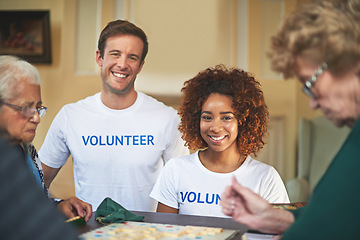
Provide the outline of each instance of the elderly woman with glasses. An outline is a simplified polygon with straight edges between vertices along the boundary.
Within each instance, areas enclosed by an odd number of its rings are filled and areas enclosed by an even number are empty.
[[[282,73],[286,78],[296,76],[303,85],[303,91],[310,97],[310,104],[313,109],[320,108],[325,116],[337,127],[348,126],[353,129],[316,187],[309,202],[305,207],[290,211],[274,208],[248,189],[242,186],[233,180],[232,185],[227,187],[223,195],[221,204],[223,208],[223,212],[237,221],[247,225],[253,229],[276,234],[283,234],[282,239],[359,239],[360,233],[360,173],[360,36],[360,0],[314,0],[302,6],[285,20],[279,31],[272,39],[269,55],[274,69]]]
[[[12,144],[18,146],[19,151],[23,154],[26,163],[33,175],[35,179],[43,189],[46,195],[48,195],[48,191],[44,183],[44,179],[42,167],[35,149],[31,143],[35,136],[37,126],[40,122],[40,118],[46,113],[47,108],[42,105],[40,87],[41,80],[38,72],[35,67],[23,60],[12,56],[0,56],[0,134]],[[53,199],[59,211],[63,213],[66,217],[71,218],[79,215],[85,217],[86,222],[91,217],[92,211],[91,205],[82,201],[74,196],[64,201]]]

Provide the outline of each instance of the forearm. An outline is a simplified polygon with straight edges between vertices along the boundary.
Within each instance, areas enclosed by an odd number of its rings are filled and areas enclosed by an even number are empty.
[[[157,208],[157,212],[170,213],[178,214],[178,209],[173,208],[159,202]]]
[[[52,168],[42,163],[43,172],[44,174],[44,179],[45,185],[48,189],[49,188],[51,183],[57,174],[60,169]]]

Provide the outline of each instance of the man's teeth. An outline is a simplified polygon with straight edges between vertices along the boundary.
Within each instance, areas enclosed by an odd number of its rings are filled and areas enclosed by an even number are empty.
[[[124,78],[128,75],[117,73],[113,73],[114,76],[121,78]]]
[[[225,138],[225,136],[217,137],[210,136],[213,140],[217,141],[221,140]]]

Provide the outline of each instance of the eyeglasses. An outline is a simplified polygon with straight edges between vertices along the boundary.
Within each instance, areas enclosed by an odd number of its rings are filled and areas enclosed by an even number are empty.
[[[328,65],[325,63],[323,63],[317,70],[311,78],[306,81],[305,82],[303,88],[302,87],[303,92],[311,98],[316,98],[316,94],[313,89],[312,89],[319,76],[328,68]]]
[[[42,117],[45,115],[45,114],[47,110],[47,107],[42,106],[42,107],[35,108],[31,107],[22,107],[5,102],[2,102],[2,104],[6,105],[16,110],[21,112],[22,113],[24,117],[29,118],[33,117],[37,112],[41,118]]]

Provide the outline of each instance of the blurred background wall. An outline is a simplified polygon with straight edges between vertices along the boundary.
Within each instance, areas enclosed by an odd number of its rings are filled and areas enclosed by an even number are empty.
[[[292,79],[286,81],[270,70],[266,54],[270,38],[276,31],[282,19],[295,8],[298,0],[144,0],[0,0],[0,10],[50,10],[52,58],[52,64],[35,64],[43,80],[42,89],[42,101],[49,109],[38,128],[34,144],[39,151],[52,120],[63,105],[74,102],[100,91],[99,69],[95,61],[95,55],[99,33],[107,23],[115,19],[128,19],[143,29],[149,37],[149,53],[142,71],[136,81],[136,88],[176,108],[181,102],[181,90],[183,83],[205,68],[221,63],[227,66],[235,66],[251,72],[261,84],[270,113],[271,121],[266,147],[262,150],[257,159],[275,166],[284,181],[294,177],[296,165],[296,145],[298,121],[301,117],[311,118],[322,113],[312,111],[308,105],[308,100],[301,91],[300,83]],[[72,183],[67,180],[72,177],[71,161],[68,162],[50,188],[51,192],[59,197],[65,197],[74,193]]]

